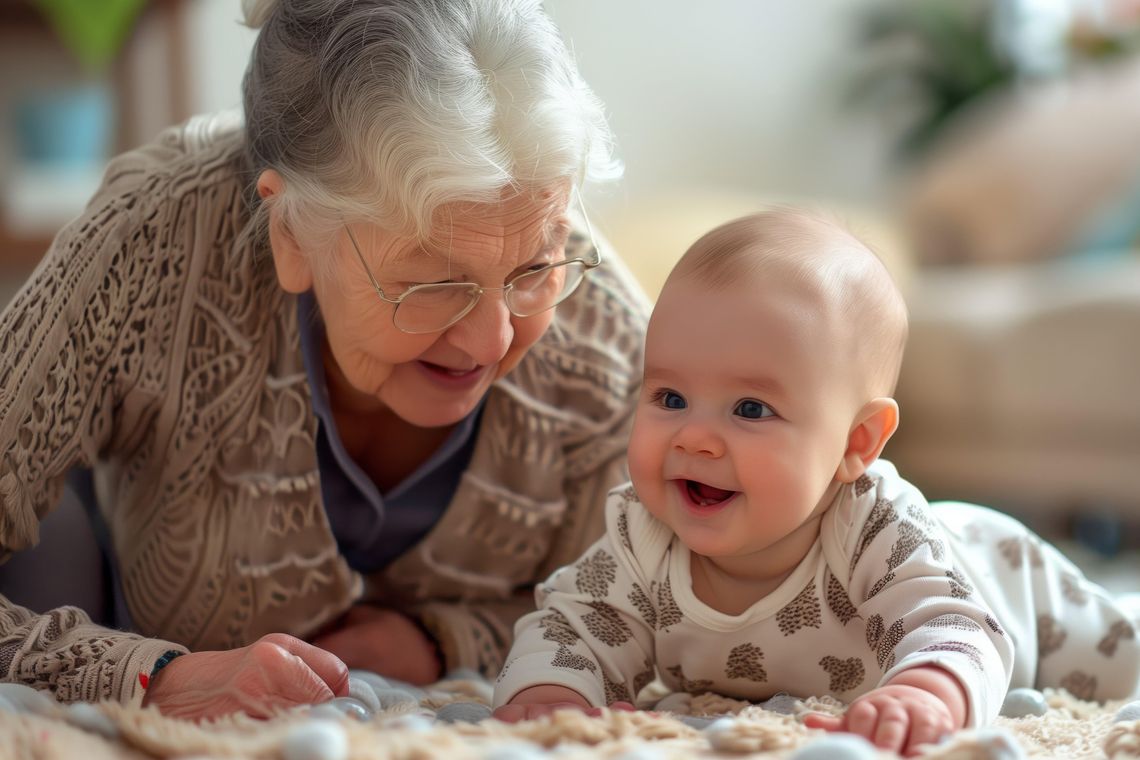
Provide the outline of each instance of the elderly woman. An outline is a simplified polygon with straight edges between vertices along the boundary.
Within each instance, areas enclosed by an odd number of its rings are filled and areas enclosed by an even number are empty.
[[[247,20],[261,29],[244,85],[245,128],[203,121],[167,133],[155,144],[116,159],[86,213],[60,234],[36,274],[0,318],[0,554],[31,547],[71,468],[90,466],[133,634],[99,627],[72,606],[38,614],[0,598],[0,679],[50,691],[60,701],[115,699],[197,719],[241,710],[254,716],[347,693],[347,668],[361,668],[421,684],[459,666],[497,672],[517,617],[533,607],[533,582],[579,554],[600,532],[604,494],[626,477],[624,448],[639,375],[646,303],[617,262],[597,248],[578,204],[579,180],[617,174],[602,113],[537,0],[258,0],[247,5]]]

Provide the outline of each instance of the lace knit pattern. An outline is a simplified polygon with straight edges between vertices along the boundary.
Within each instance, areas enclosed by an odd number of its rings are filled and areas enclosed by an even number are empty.
[[[417,611],[440,639],[449,665],[496,672],[509,645],[514,620],[534,605],[529,585],[576,556],[600,534],[605,492],[626,478],[624,449],[638,386],[647,304],[620,263],[600,269],[559,310],[548,334],[489,395],[472,459],[446,514],[423,541],[380,573],[362,579],[340,557],[322,506],[314,441],[316,425],[300,351],[294,298],[277,287],[271,259],[259,245],[240,242],[247,215],[241,180],[241,134],[232,125],[198,122],[166,132],[157,143],[115,159],[88,211],[61,233],[35,274],[0,317],[0,557],[36,544],[39,520],[59,501],[64,474],[74,465],[94,466],[101,513],[110,529],[126,601],[141,636],[98,628],[74,607],[37,614],[0,599],[0,678],[50,690],[62,701],[108,698],[141,702],[136,675],[167,650],[231,648],[248,644],[269,632],[309,635],[362,597]]]

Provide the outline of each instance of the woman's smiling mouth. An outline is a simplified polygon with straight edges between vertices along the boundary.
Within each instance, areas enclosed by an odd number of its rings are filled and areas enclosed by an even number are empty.
[[[430,378],[438,385],[457,391],[466,390],[478,384],[487,368],[481,364],[467,370],[459,370],[421,360],[416,363],[423,369],[426,376]]]

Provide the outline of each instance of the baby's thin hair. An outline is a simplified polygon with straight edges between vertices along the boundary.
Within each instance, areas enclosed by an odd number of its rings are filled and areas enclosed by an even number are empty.
[[[777,273],[791,284],[807,285],[818,292],[825,302],[834,304],[845,323],[855,325],[860,359],[871,369],[869,381],[875,394],[890,395],[894,391],[909,330],[905,303],[888,270],[870,245],[857,235],[846,222],[833,212],[790,206],[774,206],[757,213],[728,222],[705,234],[688,249],[668,279],[690,279],[715,289],[726,289]]]
[[[760,273],[778,261],[794,279],[808,278],[812,280],[819,278],[818,264],[800,255],[803,250],[827,237],[838,239],[848,238],[851,243],[869,249],[865,243],[855,236],[844,222],[830,212],[787,206],[773,206],[759,212],[724,223],[704,235],[690,247],[674,269],[671,277],[690,277],[712,287],[727,287],[745,277]]]

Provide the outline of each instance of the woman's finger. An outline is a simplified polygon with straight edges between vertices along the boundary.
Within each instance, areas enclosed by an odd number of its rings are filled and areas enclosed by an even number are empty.
[[[247,648],[238,668],[234,671],[231,682],[236,696],[243,704],[242,710],[256,717],[266,717],[264,713],[281,707],[324,702],[332,699],[335,695],[329,686],[300,658],[279,645],[270,641],[260,640]]]
[[[270,634],[261,638],[253,647],[262,642],[273,644],[301,660],[331,692],[335,696],[348,696],[348,668],[339,657],[323,649],[286,634]]]

